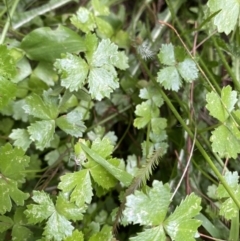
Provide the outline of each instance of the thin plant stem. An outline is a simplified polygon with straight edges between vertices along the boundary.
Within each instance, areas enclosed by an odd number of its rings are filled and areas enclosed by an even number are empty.
[[[5,25],[2,32],[0,40],[0,44],[3,44],[5,39],[10,26],[11,20],[11,19],[13,16],[19,1],[20,0],[15,0],[12,5],[10,12]],[[4,0],[4,1],[6,5],[6,0]]]
[[[188,157],[187,163],[185,167],[181,177],[178,183],[176,188],[175,189],[175,190],[172,195],[170,199],[172,201],[180,186],[188,170],[193,153],[195,145],[196,136],[197,132],[195,128],[195,132],[192,145],[190,154],[189,155],[189,159]]]

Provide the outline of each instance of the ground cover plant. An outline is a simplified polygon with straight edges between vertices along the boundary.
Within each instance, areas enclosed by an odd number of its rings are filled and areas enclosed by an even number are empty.
[[[92,0],[86,1],[64,0],[37,1],[33,0],[3,0],[0,4],[0,26],[1,30],[0,45],[0,240],[31,241],[117,240],[146,241],[239,240],[240,187],[239,182],[240,124],[239,93],[240,89],[239,18],[240,2],[233,0],[186,1],[154,0],[126,1],[122,0]]]

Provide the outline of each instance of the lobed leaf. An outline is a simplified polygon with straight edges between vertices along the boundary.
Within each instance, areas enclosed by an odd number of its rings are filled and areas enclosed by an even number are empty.
[[[25,152],[28,149],[32,141],[31,142],[29,134],[26,129],[13,129],[10,135],[9,136],[10,138],[14,140],[14,141],[13,145],[19,147],[21,147]]]
[[[239,18],[239,14],[240,4],[238,1],[234,0],[209,0],[207,4],[209,8],[212,13],[219,11],[217,10],[221,10],[214,18],[213,23],[217,26],[218,32],[223,32],[228,35],[230,32],[234,30],[238,23]]]
[[[123,213],[125,217],[128,222],[133,222],[134,224],[149,225],[160,225],[164,220],[166,216],[171,197],[170,190],[168,185],[164,185],[160,182],[154,180],[153,186],[146,194],[139,191],[135,191],[135,193],[130,195],[126,197],[126,208]]]
[[[169,216],[165,221],[164,223],[164,227],[169,236],[174,240],[179,241],[183,240],[190,241],[195,241],[194,236],[196,235],[198,227],[201,225],[201,221],[193,219],[192,218],[196,216],[200,212],[201,208],[200,204],[201,200],[199,197],[194,194],[190,194],[190,195],[186,197],[184,201],[182,201],[180,205],[175,209],[174,213]]]
[[[30,135],[30,139],[33,141],[38,149],[42,150],[48,146],[50,145],[50,141],[53,140],[53,136],[55,129],[55,121],[51,120],[47,120],[45,121],[38,121],[30,125],[27,129]]]
[[[56,119],[56,125],[61,129],[72,136],[77,137],[81,137],[83,133],[86,129],[86,127],[82,121],[82,113],[78,110],[77,109],[70,112],[66,115],[60,117]]]
[[[236,91],[232,91],[232,89],[230,86],[226,86],[225,88],[224,86],[221,92],[221,100],[217,93],[213,92],[207,94],[206,98],[207,102],[206,108],[208,109],[211,115],[219,120],[219,121],[224,122],[229,117],[229,113],[231,113],[232,112],[237,101],[237,93]]]
[[[69,89],[70,92],[77,91],[83,87],[86,81],[89,69],[88,64],[81,58],[69,53],[63,54],[61,59],[57,59],[54,65],[58,70],[58,73],[61,74],[61,86],[66,87],[64,88]]]
[[[74,173],[70,173],[66,174],[60,178],[61,182],[59,183],[58,188],[62,190],[64,192],[71,192],[70,196],[70,200],[71,202],[75,202],[78,207],[84,207],[86,202],[88,204],[91,202],[93,194],[92,189],[91,181],[90,177],[89,172],[88,170],[82,170]]]

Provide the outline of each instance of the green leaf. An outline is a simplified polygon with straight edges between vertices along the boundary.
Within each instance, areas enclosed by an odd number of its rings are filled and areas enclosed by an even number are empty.
[[[33,191],[33,195],[32,197],[33,201],[38,204],[31,204],[27,206],[27,210],[24,212],[26,215],[28,219],[29,223],[30,223],[34,224],[39,223],[46,219],[48,219],[43,233],[46,238],[46,240],[51,240],[53,239],[57,241],[61,241],[66,237],[71,235],[74,228],[68,220],[57,212],[53,203],[49,196],[46,193],[38,191]]]
[[[94,15],[87,9],[83,7],[80,7],[76,14],[71,18],[70,19],[72,24],[79,29],[86,33],[88,33],[92,31],[96,28],[96,24],[95,22]]]
[[[1,52],[0,59],[0,74],[1,78],[6,79],[10,79],[14,77],[16,73],[16,62],[12,55],[10,50],[4,45],[0,45],[0,54]]]
[[[139,129],[144,127],[150,122],[152,118],[157,117],[159,116],[159,112],[158,108],[154,105],[152,105],[150,101],[146,101],[136,106],[135,114],[138,116],[134,121],[134,126],[138,128]]]
[[[26,129],[13,129],[10,135],[9,136],[10,138],[14,140],[14,141],[13,145],[19,147],[21,147],[25,152],[28,149],[32,141],[30,139],[29,134]]]
[[[25,99],[25,104],[23,107],[24,111],[29,114],[40,119],[47,120],[55,119],[58,115],[58,111],[57,106],[55,103],[51,103],[51,101],[46,98],[49,98],[45,96],[46,101],[42,100],[40,96],[36,94],[33,93]]]
[[[158,82],[163,85],[164,88],[168,90],[178,91],[182,85],[182,81],[180,76],[175,66],[170,66],[172,67],[166,67],[162,69],[158,72],[157,78],[157,82]]]
[[[158,90],[158,89],[153,86],[149,86],[146,88],[140,89],[140,92],[139,97],[143,99],[152,100],[154,104],[158,107],[161,107],[163,104],[163,100]]]
[[[136,237],[134,237],[130,238],[130,241],[162,241],[166,241],[166,238],[165,233],[163,227],[164,226],[159,226],[148,229],[140,233],[138,233]]]
[[[212,148],[214,152],[218,153],[221,157],[231,158],[237,158],[237,156],[240,152],[240,132],[235,124],[232,119],[228,120],[222,125],[215,129],[212,133],[210,140],[212,143]]]
[[[31,239],[33,235],[31,231],[27,228],[21,225],[17,224],[16,223],[13,227],[12,232],[12,240],[17,241],[29,240]]]
[[[217,197],[221,199],[222,198],[224,198],[224,200],[222,204],[220,206],[220,215],[224,216],[226,219],[230,220],[235,217],[239,214],[239,210],[234,201],[230,197],[228,193],[222,184],[219,184],[218,188],[217,189]],[[240,197],[240,187],[238,183],[239,177],[237,172],[231,172],[227,171],[224,176],[224,178],[234,193],[239,199]]]
[[[62,241],[64,238],[69,236],[72,235],[72,230],[73,232],[74,228],[68,220],[64,217],[60,215],[56,212],[54,212],[50,217],[47,222],[46,225],[43,235],[45,235],[46,239],[47,240],[51,240],[53,239],[57,241]]]
[[[169,44],[163,44],[158,55],[158,57],[161,63],[165,65],[169,65],[166,67],[161,69],[158,73],[157,78],[157,82],[161,84],[162,84],[165,89],[170,90],[178,91],[179,89],[182,85],[182,78],[187,82],[191,83],[194,80],[198,77],[198,69],[194,61],[191,59],[185,56],[184,52],[181,47],[180,49],[179,47],[175,48],[171,43]]]
[[[153,186],[146,194],[140,191],[135,191],[135,193],[127,196],[126,201],[126,207],[123,213],[127,221],[135,224],[148,225],[158,225],[162,223],[166,216],[168,208],[170,201],[171,195],[169,186],[167,184],[163,185],[162,182],[154,181]]]
[[[167,119],[163,118],[152,118],[151,121],[151,126],[153,133],[161,133],[167,126]]]
[[[31,204],[27,206],[27,210],[24,212],[28,219],[28,222],[34,224],[39,223],[46,219],[47,219],[55,212],[55,208],[53,203],[49,196],[46,193],[38,191],[33,191],[33,195],[32,198],[34,202],[39,204],[40,205],[32,204]]]
[[[44,27],[36,29],[24,37],[21,44],[21,48],[26,52],[28,57],[31,59],[46,62],[54,62],[58,58],[60,58],[62,53],[68,53],[66,52],[72,53],[85,51],[84,40],[75,32],[68,28],[59,25],[58,29],[53,30],[48,27]]]
[[[68,134],[69,134],[75,137],[81,137],[83,133],[86,129],[86,127],[82,121],[82,113],[78,110],[77,109],[70,112],[66,115],[59,117],[56,121],[56,125]]]
[[[103,5],[102,2],[101,2],[98,0],[92,0],[91,2],[96,16],[101,15],[108,15],[109,13],[109,9],[108,7]]]
[[[224,86],[221,92],[221,100],[217,93],[212,91],[212,92],[207,94],[206,99],[208,104],[206,106],[212,116],[216,118],[220,121],[223,122],[229,117],[229,113],[231,113],[232,112],[237,101],[237,93],[236,91],[232,91],[232,89],[230,86],[226,86],[225,88]]]
[[[131,181],[132,181],[132,177],[130,174],[116,166],[111,163],[100,155],[93,149],[91,149],[85,145],[81,142],[80,141],[80,145],[82,149],[92,160],[96,162],[100,165],[114,177],[118,180],[120,181],[126,186],[130,185]],[[109,143],[107,144],[109,147],[110,143],[108,139],[107,139]],[[96,140],[94,141],[98,141],[100,140]],[[104,155],[106,155],[105,152]],[[100,177],[103,178],[105,177]]]
[[[90,71],[88,82],[89,82],[89,92],[93,98],[100,101],[101,99],[105,97],[110,98],[110,93],[114,90],[119,87],[118,79],[117,77],[117,73],[114,68],[110,65],[105,65],[107,66],[103,66],[100,68],[95,68]]]
[[[158,55],[158,57],[161,63],[165,65],[174,65],[176,61],[175,60],[174,46],[170,43],[171,44],[162,44],[161,50],[160,51]]]
[[[72,92],[73,91],[77,91],[83,87],[86,81],[89,69],[88,64],[82,59],[81,58],[76,56],[69,53],[62,55],[62,59],[57,59],[54,65],[58,70],[58,73],[61,74],[61,86],[62,86],[68,89]]]
[[[201,200],[199,197],[194,194],[190,194],[190,195],[186,197],[184,201],[181,202],[180,206],[179,206],[175,209],[174,213],[169,216],[164,222],[164,227],[166,231],[171,238],[173,240],[180,241],[184,240],[189,241],[195,241],[194,236],[196,235],[198,227],[201,225],[201,221],[192,218],[196,216],[200,212],[201,208],[200,204]]]
[[[13,226],[14,223],[12,219],[6,216],[0,216],[0,233],[2,233],[9,229]]]
[[[64,192],[71,192],[70,196],[70,200],[71,202],[75,202],[77,206],[81,207],[85,207],[85,203],[89,204],[91,202],[93,194],[92,192],[92,188],[90,176],[88,170],[81,170],[79,171],[74,173],[70,173],[66,174],[60,178],[61,182],[59,183],[58,188],[62,190]]]
[[[24,205],[24,200],[26,200],[29,196],[29,194],[24,193],[18,189],[18,187],[17,182],[11,179],[2,176],[2,177],[0,180],[0,214],[3,214],[12,210],[12,205],[11,198],[19,207],[19,205],[22,206]],[[2,161],[1,157],[0,160]]]
[[[24,151],[20,148],[14,148],[14,150],[10,144],[6,144],[6,145],[1,147],[0,152],[0,172],[2,176],[3,177],[11,179],[17,182],[22,183],[25,181],[25,172],[24,174],[25,169],[28,165],[30,160],[29,157],[24,155]],[[3,178],[2,182],[5,179]]]
[[[57,212],[65,217],[69,220],[71,220],[70,219],[74,221],[81,220],[83,219],[83,214],[86,210],[87,209],[87,205],[83,205],[80,207],[76,206],[74,203],[70,202],[69,201],[67,196],[69,195],[67,194],[60,193],[60,194],[57,198],[56,204],[56,208]],[[88,190],[89,193],[92,190]]]
[[[104,225],[104,226],[101,231],[93,235],[89,240],[90,241],[98,241],[102,240],[107,241],[111,241],[113,240],[112,229],[110,226]]]
[[[27,128],[30,135],[30,138],[35,144],[38,149],[42,150],[50,145],[50,141],[53,140],[53,136],[55,129],[55,121],[51,120],[47,120],[49,121],[38,121],[32,124]]]
[[[209,8],[212,13],[221,10],[214,18],[214,24],[217,26],[218,32],[224,32],[228,35],[231,31],[233,31],[238,24],[239,20],[239,13],[240,5],[239,1],[233,0],[209,0],[207,4]]]
[[[114,90],[119,87],[118,79],[116,70],[115,70],[114,66],[120,66],[123,70],[127,65],[127,57],[123,58],[123,54],[120,55],[121,59],[119,56],[118,47],[108,39],[103,39],[99,44],[97,48],[94,52],[91,58],[91,64],[92,68],[91,68],[88,80],[89,84],[89,91],[94,99],[100,100],[104,97],[110,97],[110,93]]]
[[[198,71],[197,67],[195,63],[192,59],[187,58],[186,57],[184,61],[179,63],[177,67],[178,70],[181,76],[185,81],[190,83],[194,80],[198,78]]]
[[[84,241],[84,237],[83,233],[77,230],[74,230],[74,231],[71,236],[70,236],[63,240],[66,241]]]
[[[0,77],[0,110],[8,104],[10,100],[14,99],[16,95],[17,89],[16,85],[5,78],[1,76]]]
[[[57,74],[53,69],[53,64],[48,62],[40,62],[34,70],[32,74],[35,78],[36,77],[44,82],[49,86],[53,86],[58,79],[58,75]]]
[[[117,183],[117,179],[106,170],[106,169],[96,162],[90,159],[84,166],[86,168],[90,171],[92,177],[96,183],[105,189],[109,189],[114,187]],[[119,164],[120,163],[118,159],[108,159],[109,164],[115,166],[116,168]]]

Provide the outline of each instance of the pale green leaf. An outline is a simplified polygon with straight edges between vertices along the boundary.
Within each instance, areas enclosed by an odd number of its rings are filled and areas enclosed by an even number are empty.
[[[68,89],[72,92],[73,91],[77,91],[82,88],[85,83],[88,73],[89,68],[87,63],[81,58],[72,54],[68,53],[63,55],[61,59],[57,59],[54,65],[58,70],[58,73],[61,74],[61,86],[62,86]]]
[[[161,63],[165,65],[174,65],[176,61],[175,58],[174,50],[174,46],[170,43],[171,44],[162,44],[162,46],[160,50],[160,54],[159,52],[158,57]]]
[[[69,221],[63,216],[58,213],[53,203],[48,194],[45,193],[41,191],[33,191],[33,195],[32,197],[33,201],[38,204],[31,204],[27,206],[27,210],[24,212],[28,219],[28,222],[34,224],[42,222],[44,220],[48,219],[43,233],[46,238],[46,240],[52,240],[61,241],[66,237],[71,235],[74,228],[73,227]]]
[[[26,113],[25,112],[23,108],[22,108],[25,103],[25,99],[20,99],[22,100],[16,101],[13,103],[13,118],[16,120],[21,120],[23,122],[27,122],[29,118],[29,115]]]
[[[86,33],[88,33],[92,31],[96,28],[96,24],[95,22],[94,15],[87,9],[83,7],[80,7],[76,14],[70,19],[72,24],[76,27],[82,31]]]
[[[83,151],[92,159],[100,165],[106,170],[113,176],[118,180],[120,181],[126,186],[130,185],[130,184],[132,180],[132,176],[125,171],[120,168],[117,167],[108,162],[107,160],[102,157],[96,152],[80,142],[80,145]]]
[[[166,238],[165,233],[163,227],[163,226],[159,225],[161,226],[154,227],[150,229],[148,229],[140,233],[138,233],[136,237],[134,237],[130,238],[130,241],[162,241],[166,241]]]
[[[233,200],[229,195],[228,193],[222,184],[219,184],[218,188],[217,189],[217,197],[221,199],[221,198],[225,198],[222,200],[224,200],[222,204],[220,206],[220,215],[224,216],[227,220],[230,220],[235,217],[239,214],[239,209]],[[234,193],[238,198],[239,200],[240,196],[240,187],[238,183],[239,179],[238,173],[236,171],[234,172],[227,171],[224,176],[224,178]]]
[[[170,189],[168,185],[163,185],[162,182],[154,181],[153,186],[146,194],[140,191],[135,191],[135,193],[127,196],[126,201],[126,207],[123,213],[127,221],[135,224],[148,225],[157,225],[161,224],[164,220],[166,216],[171,196]]]
[[[14,141],[13,145],[19,147],[21,147],[25,152],[28,149],[32,141],[30,139],[29,134],[26,129],[13,129],[10,135],[9,136],[10,138],[14,140]]]
[[[71,202],[75,202],[79,207],[84,207],[86,202],[88,204],[91,202],[93,194],[92,192],[92,188],[90,176],[88,170],[81,170],[79,171],[74,173],[70,173],[66,174],[61,177],[61,181],[58,186],[58,188],[62,190],[64,192],[71,192],[70,196],[70,200]]]
[[[113,64],[114,64],[114,66],[122,70],[124,70],[128,68],[129,67],[128,62],[128,58],[126,54],[122,51],[117,53],[117,57]]]
[[[9,102],[10,100],[14,99],[16,95],[17,89],[16,85],[0,75],[0,109],[1,109],[6,106]]]
[[[63,240],[66,241],[84,241],[84,237],[83,233],[77,230],[74,230],[71,236],[69,236],[65,239]]]
[[[161,107],[163,104],[163,100],[160,94],[158,89],[153,86],[148,86],[148,87],[141,89],[140,92],[139,96],[140,98],[149,100],[151,99],[157,107]]]
[[[232,89],[230,86],[226,86],[225,88],[224,86],[221,92],[221,100],[217,93],[213,92],[207,94],[206,99],[208,103],[206,106],[212,116],[216,118],[220,121],[223,122],[229,117],[229,113],[231,113],[231,110],[232,112],[237,101],[237,93],[236,91],[232,91]]]
[[[207,4],[210,9],[211,13],[218,12],[216,11],[221,10],[214,18],[214,24],[217,26],[218,32],[225,32],[225,34],[228,34],[235,29],[235,28],[238,24],[239,16],[240,2],[236,0],[209,0]]]
[[[236,171],[234,172],[227,171],[224,176],[224,178],[229,186],[233,189],[232,190],[236,191],[238,187],[238,183],[239,179],[238,173]],[[217,194],[218,198],[222,198],[229,197],[229,194],[228,193],[222,184],[219,184],[218,188],[217,189]]]
[[[190,194],[190,195],[186,197],[184,201],[182,201],[180,205],[175,209],[174,213],[169,216],[165,221],[164,223],[164,227],[169,236],[173,239],[172,240],[180,241],[184,240],[189,241],[195,241],[194,236],[196,235],[198,227],[201,225],[201,221],[193,219],[196,215],[200,213],[201,208],[200,204],[201,200],[199,197],[194,194]]]
[[[25,104],[23,107],[24,111],[29,114],[40,119],[47,120],[54,119],[57,117],[58,113],[57,105],[54,104],[49,101],[49,103],[45,103],[47,102],[43,100],[42,99],[39,95],[32,93],[34,94],[29,95],[25,100]]]
[[[55,212],[55,208],[53,203],[48,194],[38,191],[33,191],[33,195],[32,198],[35,203],[38,203],[36,204],[31,204],[27,206],[27,210],[24,212],[28,219],[29,223],[30,223],[34,224],[39,223],[46,219],[47,219]]]
[[[166,67],[162,69],[158,72],[157,78],[157,82],[161,84],[162,84],[165,89],[170,90],[178,91],[179,89],[182,85],[182,81],[180,76],[175,66],[169,66],[171,67]]]
[[[117,63],[119,59],[118,56],[118,46],[113,43],[108,39],[103,39],[99,44],[95,52],[93,53],[92,64],[95,67],[101,67],[105,65],[108,65]]]
[[[93,98],[100,101],[102,98],[107,97],[109,98],[111,93],[117,88],[119,87],[118,79],[117,77],[117,73],[114,68],[110,65],[105,65],[98,68],[94,68],[90,71],[88,80],[89,84],[89,92]]]
[[[212,132],[212,137],[211,135],[210,140],[212,143],[212,148],[214,152],[218,153],[221,157],[231,158],[237,158],[237,156],[240,152],[240,132],[237,127],[235,123],[231,119],[227,121],[222,125],[217,128]]]
[[[40,61],[47,62],[54,62],[58,58],[60,58],[62,53],[74,53],[84,51],[86,50],[84,43],[84,39],[77,33],[70,29],[61,25],[59,25],[57,29],[52,30],[51,28],[47,27],[38,28],[34,30],[28,34],[24,37],[21,43],[21,48],[26,51],[29,58]]]
[[[11,228],[14,224],[13,220],[9,217],[5,216],[0,216],[0,233],[2,233],[7,230]]]
[[[6,177],[0,179],[0,214],[3,214],[7,212],[11,211],[12,207],[12,199],[19,207],[19,205],[22,206],[24,205],[24,200],[26,200],[29,196],[29,194],[25,193],[18,189],[17,181],[12,180]]]
[[[113,239],[112,228],[110,226],[104,225],[104,226],[101,231],[93,235],[89,240],[90,241],[103,241],[101,240],[108,241],[112,241]]]
[[[30,135],[30,138],[35,144],[38,149],[42,150],[50,145],[51,139],[52,141],[54,136],[53,136],[55,129],[55,121],[51,120],[47,121],[38,121],[32,124],[27,128]]]
[[[61,193],[57,198],[56,203],[56,209],[58,213],[70,220],[70,219],[74,221],[81,220],[83,219],[83,214],[86,210],[87,209],[87,205],[83,205],[80,207],[76,206],[76,204],[72,202],[69,201],[67,197],[70,194],[66,193],[66,194]]]
[[[150,101],[146,101],[136,106],[135,114],[138,116],[134,121],[134,126],[138,128],[139,129],[144,127],[150,122],[152,118],[157,117],[159,116],[159,112],[158,108],[154,105],[152,105]]]
[[[65,238],[71,235],[72,235],[72,230],[73,232],[74,228],[71,224],[65,217],[60,215],[56,212],[54,212],[50,217],[47,222],[43,232],[44,236],[45,234],[46,240],[50,240],[61,241]]]
[[[17,182],[23,183],[25,180],[25,176],[26,174],[24,173],[25,169],[29,164],[30,159],[29,158],[29,157],[24,155],[24,151],[20,148],[12,148],[12,147],[9,143],[0,148],[0,172],[3,177],[11,179],[16,181]],[[2,178],[3,182],[4,178]],[[7,186],[7,182],[6,180],[6,184]]]
[[[182,78],[187,82],[191,83],[192,81],[197,79],[198,75],[198,69],[195,63],[192,59],[188,58],[187,58],[182,62],[178,63],[177,68]]]
[[[81,137],[83,133],[86,129],[86,127],[83,122],[82,119],[82,113],[78,110],[77,109],[70,112],[66,115],[62,116],[57,119],[56,120],[56,124],[57,126],[68,134],[69,134],[75,137]]]

